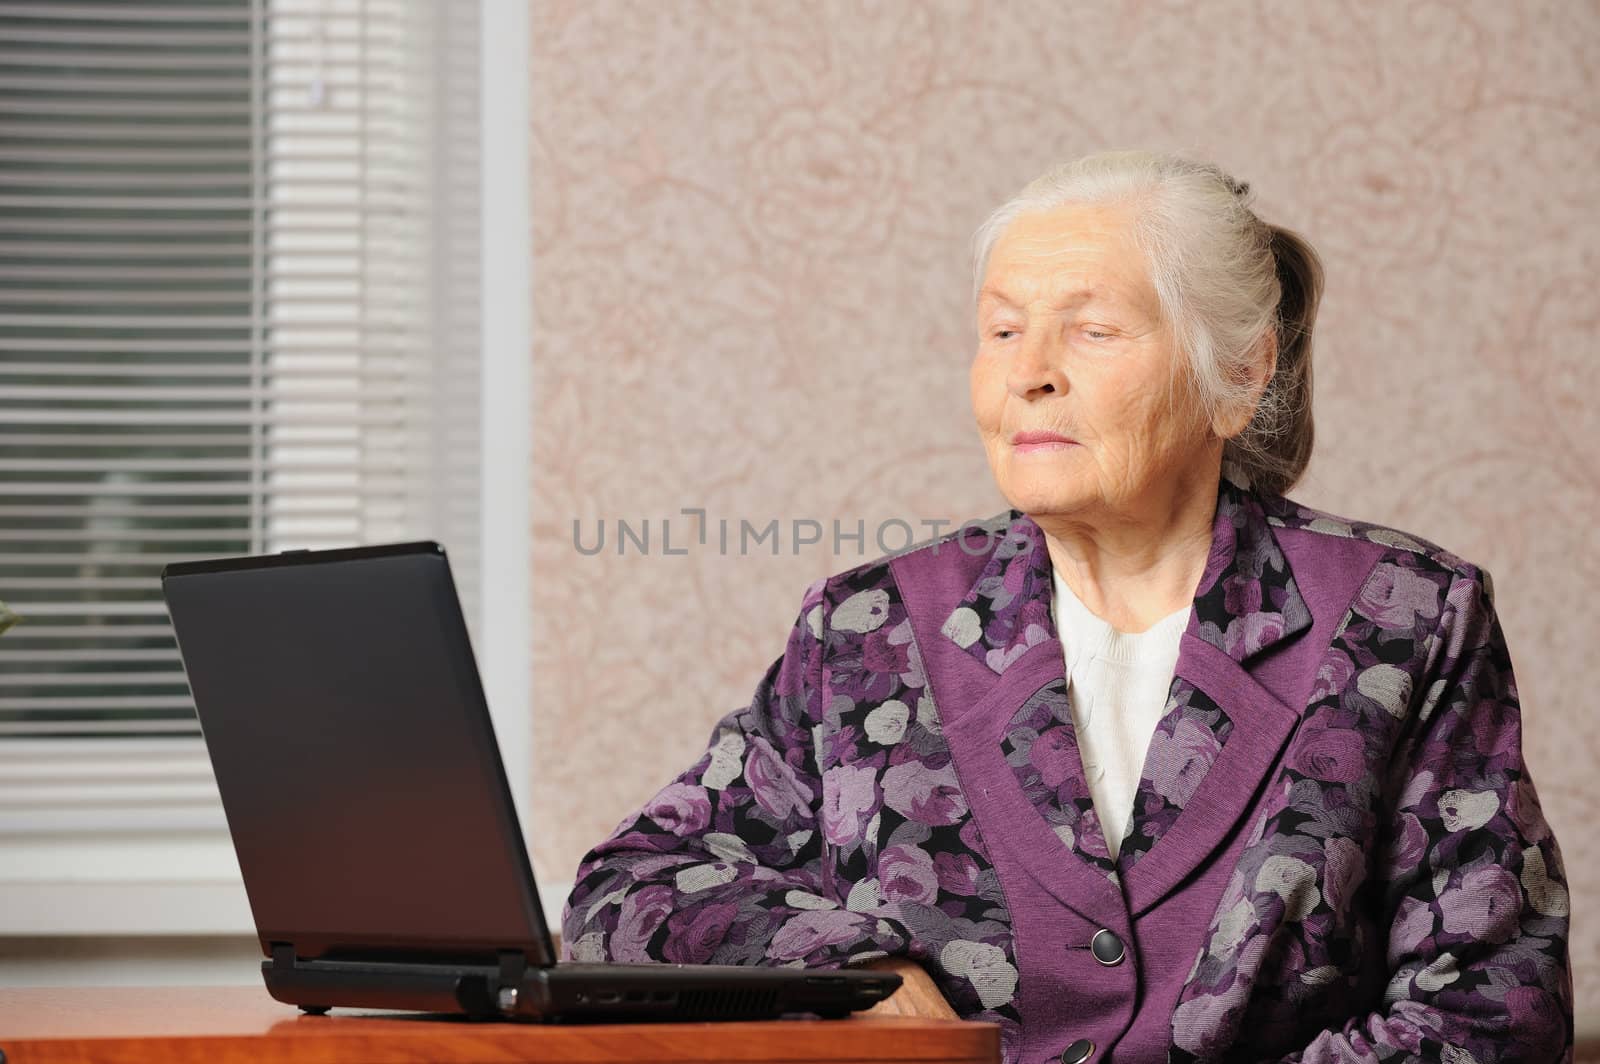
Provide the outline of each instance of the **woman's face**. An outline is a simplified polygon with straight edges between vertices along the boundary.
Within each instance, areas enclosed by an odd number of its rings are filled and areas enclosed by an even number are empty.
[[[969,373],[973,408],[994,477],[1010,505],[1032,516],[1067,515],[1090,517],[1097,511],[1133,513],[1204,473],[1214,482],[1222,445],[1192,401],[1175,341],[1130,230],[1131,216],[1127,207],[1073,206],[1018,217],[993,247],[976,309],[980,343]]]

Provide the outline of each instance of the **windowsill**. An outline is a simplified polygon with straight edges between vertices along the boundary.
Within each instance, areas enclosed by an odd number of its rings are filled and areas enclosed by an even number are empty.
[[[114,935],[119,936],[178,935],[218,936],[254,936],[254,926],[244,888],[237,882],[154,881],[33,881],[0,883],[0,936]]]
[[[157,881],[0,881],[0,936],[255,936],[255,930],[245,891],[238,882]],[[566,883],[541,887],[540,896],[551,933],[559,931],[562,906],[570,888]]]

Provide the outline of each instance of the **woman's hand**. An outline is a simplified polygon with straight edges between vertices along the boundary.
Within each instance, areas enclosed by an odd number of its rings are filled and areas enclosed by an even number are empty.
[[[896,992],[866,1011],[864,1015],[896,1015],[946,1019],[959,1019],[932,979],[921,965],[903,957],[884,957],[860,966],[872,970],[892,972],[901,976],[903,984]]]

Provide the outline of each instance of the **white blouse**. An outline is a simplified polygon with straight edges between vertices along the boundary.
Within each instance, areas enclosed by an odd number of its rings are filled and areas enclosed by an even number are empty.
[[[1053,614],[1064,652],[1070,708],[1087,782],[1111,856],[1115,860],[1132,814],[1132,808],[1150,739],[1165,710],[1166,701],[1191,607],[1183,607],[1141,633],[1121,633],[1085,607],[1056,571],[1053,580]]]

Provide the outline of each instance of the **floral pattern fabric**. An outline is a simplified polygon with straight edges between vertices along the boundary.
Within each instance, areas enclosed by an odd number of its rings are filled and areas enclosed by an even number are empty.
[[[1000,748],[1030,803],[1068,848],[1076,850],[1109,876],[1115,878],[1115,869],[1085,775],[1071,715],[1067,681],[1047,683],[1014,715]]]
[[[1178,853],[1216,826],[1220,776],[1260,760],[1261,784],[1236,861],[1214,870],[1221,900],[1197,921],[1190,972],[1159,1021],[1170,1060],[1343,1060],[1550,1061],[1570,1056],[1572,1004],[1566,942],[1569,901],[1560,859],[1520,752],[1520,712],[1509,657],[1482,571],[1408,534],[1329,516],[1222,480],[1210,560],[1197,592],[1183,650],[1145,765],[1120,858],[1111,862],[1087,793],[1060,670],[1007,707],[990,733],[1028,803],[1061,841],[1059,861],[1079,861],[1146,904],[1184,905],[1183,885],[1159,902],[1150,877],[1183,878]],[[873,562],[811,585],[783,654],[763,677],[750,704],[718,722],[701,759],[622,823],[582,861],[564,919],[564,950],[570,958],[834,967],[892,953],[922,961],[961,1016],[999,1023],[1006,1060],[1033,1059],[1019,1004],[1024,980],[1049,978],[1019,964],[1009,897],[1027,889],[1016,870],[992,859],[984,821],[964,791],[943,718],[972,706],[940,706],[924,662],[933,642],[946,639],[999,683],[1031,648],[1054,641],[1048,557],[1038,525],[1013,511],[977,530],[989,539],[979,576],[946,613],[919,628],[890,561]],[[1313,604],[1335,618],[1282,745],[1263,747],[1246,690],[1216,683],[1310,637]],[[1356,541],[1376,552],[1370,569],[1352,575],[1353,600],[1307,603],[1274,530]],[[959,550],[948,536],[919,551]]]

